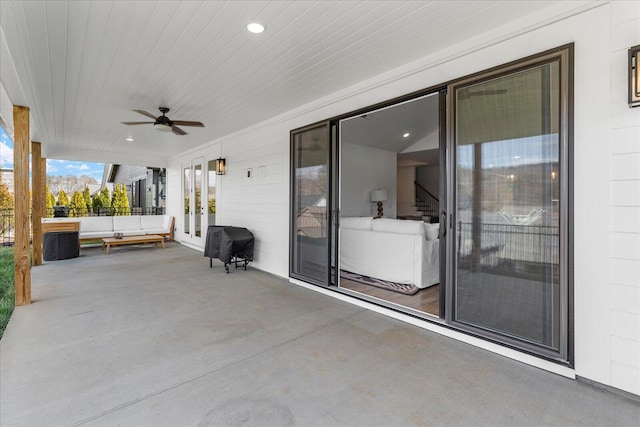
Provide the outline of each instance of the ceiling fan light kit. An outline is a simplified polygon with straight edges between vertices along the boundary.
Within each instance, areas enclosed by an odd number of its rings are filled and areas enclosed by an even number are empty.
[[[172,131],[171,126],[168,125],[163,123],[154,123],[154,128],[159,131],[164,132],[170,132]]]
[[[169,119],[166,115],[170,110],[168,107],[159,107],[159,109],[162,114],[161,116],[156,116],[143,110],[131,110],[155,120],[152,122],[122,122],[124,125],[153,124],[156,130],[164,132],[172,132],[177,135],[185,135],[188,133],[177,126],[205,127],[203,123],[194,121],[174,120]]]

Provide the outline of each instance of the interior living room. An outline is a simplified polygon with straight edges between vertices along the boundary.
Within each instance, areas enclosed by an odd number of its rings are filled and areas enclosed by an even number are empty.
[[[344,290],[356,292],[386,303],[437,316],[440,312],[440,251],[439,238],[440,158],[440,132],[439,92],[351,117],[340,121],[340,184],[339,188],[340,206],[340,273],[339,287]],[[368,229],[373,220],[377,226],[393,229],[404,227],[408,233],[417,230],[420,236],[427,237],[416,239],[412,234],[376,233]],[[414,247],[418,248],[419,254],[412,254]]]

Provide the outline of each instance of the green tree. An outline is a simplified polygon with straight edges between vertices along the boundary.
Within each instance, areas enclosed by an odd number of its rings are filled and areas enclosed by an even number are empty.
[[[49,217],[53,217],[53,207],[55,206],[56,202],[55,198],[51,192],[48,185],[46,187],[46,216]]]
[[[85,199],[82,192],[78,191],[75,191],[72,196],[70,204],[70,217],[83,217],[87,215],[87,208]]]
[[[14,200],[13,196],[9,190],[9,187],[4,182],[0,181],[0,209],[14,209]]]
[[[130,209],[128,197],[125,186],[124,184],[117,184],[113,194],[112,207],[115,215],[130,215]]]
[[[92,198],[92,207],[93,211],[97,213],[97,211],[98,213],[100,208],[104,207],[101,195],[98,193],[99,194],[95,194]]]
[[[12,210],[14,209],[14,198],[10,191],[8,186],[0,180],[0,210],[5,217],[6,215],[6,220],[0,221],[0,234],[4,234],[4,232],[12,228],[14,221],[14,215]],[[7,211],[11,209],[11,212]]]
[[[91,211],[92,209],[92,201],[89,188],[87,187],[85,187],[82,193],[83,197],[85,201],[85,204],[87,211]]]
[[[60,206],[68,206],[69,204],[69,199],[66,192],[63,190],[59,190],[58,195],[57,204]]]
[[[105,187],[101,189],[100,194],[99,194],[102,201],[102,206],[105,207],[111,207],[111,195],[109,189]]]

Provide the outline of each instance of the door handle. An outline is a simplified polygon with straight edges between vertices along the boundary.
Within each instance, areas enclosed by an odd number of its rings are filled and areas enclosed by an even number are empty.
[[[441,211],[440,216],[440,222],[439,233],[440,233],[439,237],[441,238],[446,236],[447,222],[447,215],[445,211]]]

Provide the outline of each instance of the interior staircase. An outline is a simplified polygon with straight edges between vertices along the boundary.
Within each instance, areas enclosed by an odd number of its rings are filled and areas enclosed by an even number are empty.
[[[426,222],[439,222],[439,199],[432,194],[416,181],[414,181],[415,193],[415,202],[414,209],[417,213],[417,216],[421,216],[425,221],[428,216],[431,220]]]

